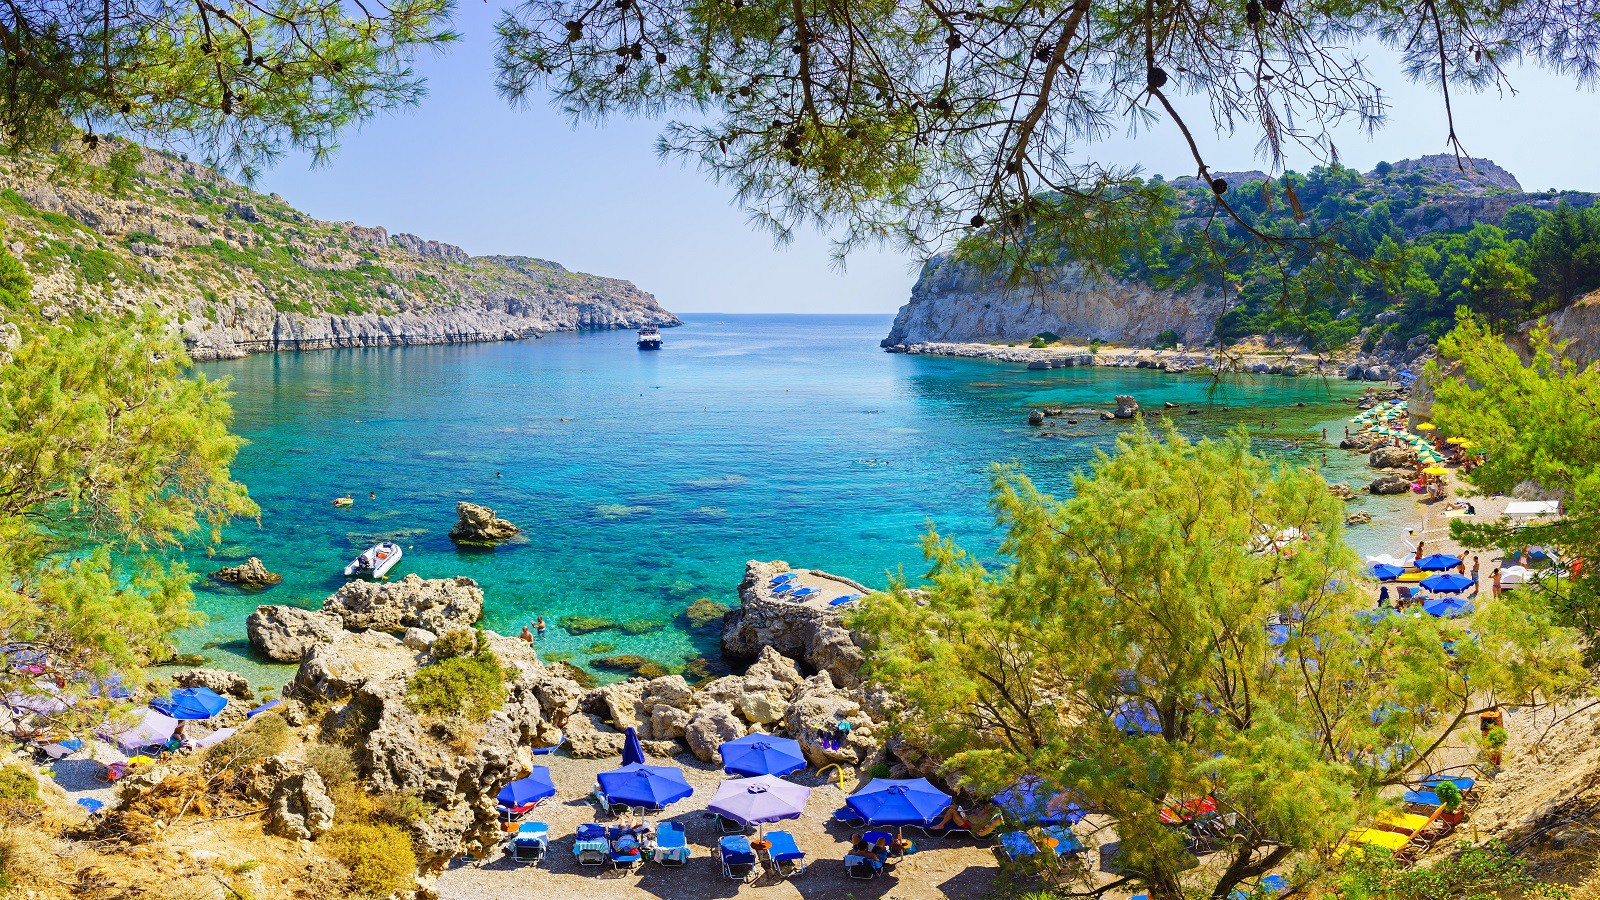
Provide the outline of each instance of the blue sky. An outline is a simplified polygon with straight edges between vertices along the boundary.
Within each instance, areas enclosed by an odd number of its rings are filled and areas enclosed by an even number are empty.
[[[576,126],[547,104],[512,110],[493,91],[493,23],[501,4],[465,0],[456,19],[464,39],[445,55],[422,57],[416,67],[429,77],[430,93],[419,107],[374,121],[346,135],[332,164],[311,170],[303,158],[289,157],[260,178],[256,188],[280,193],[297,207],[320,218],[386,227],[460,245],[473,254],[518,254],[556,260],[572,269],[630,279],[676,312],[893,312],[906,300],[920,261],[890,252],[857,252],[841,272],[832,264],[826,237],[811,234],[779,249],[768,234],[752,228],[728,191],[694,170],[657,157],[654,148],[660,122],[626,120]],[[1516,175],[1525,189],[1566,188],[1600,191],[1600,173],[1591,151],[1600,141],[1596,94],[1538,69],[1513,72],[1514,97],[1491,93],[1456,97],[1457,130],[1471,154],[1492,159]],[[1404,82],[1393,62],[1377,51],[1370,60],[1392,105],[1389,125],[1372,139],[1352,129],[1341,131],[1338,146],[1345,163],[1366,170],[1377,162],[1446,151],[1444,112],[1436,91]],[[1133,138],[1119,136],[1098,146],[1095,157],[1171,176],[1192,174],[1193,166],[1176,132],[1162,128]],[[1205,135],[1205,150],[1215,170],[1261,169],[1253,135]]]

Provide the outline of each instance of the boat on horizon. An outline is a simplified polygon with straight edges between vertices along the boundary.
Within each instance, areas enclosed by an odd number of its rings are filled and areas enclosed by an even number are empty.
[[[661,349],[662,339],[659,329],[653,325],[646,325],[637,332],[638,337],[637,344],[639,350],[657,350]]]
[[[365,577],[382,578],[403,556],[400,546],[393,542],[385,541],[374,545],[363,552],[344,568],[345,577]]]

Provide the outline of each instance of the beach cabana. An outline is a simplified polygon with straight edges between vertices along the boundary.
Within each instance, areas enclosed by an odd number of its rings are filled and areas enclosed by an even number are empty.
[[[599,773],[597,780],[600,792],[609,804],[658,810],[693,795],[693,789],[686,781],[681,770],[675,767],[630,764],[616,770]]]
[[[1474,605],[1471,600],[1457,596],[1430,599],[1423,602],[1423,610],[1434,617],[1447,618],[1468,614],[1474,611]]]
[[[208,688],[202,687],[192,687],[175,690],[167,697],[158,699],[149,703],[152,709],[178,720],[207,720],[221,712],[230,701]]]
[[[789,819],[796,819],[803,815],[811,790],[807,787],[786,781],[773,775],[762,775],[753,777],[732,779],[722,782],[707,807],[708,811],[744,826],[759,826]]]
[[[1444,571],[1456,568],[1462,564],[1462,560],[1457,556],[1446,554],[1431,554],[1417,560],[1414,564],[1416,568],[1425,571]]]
[[[725,773],[748,776],[785,775],[805,768],[807,764],[798,740],[759,733],[752,733],[736,740],[723,743],[719,746]]]
[[[1430,576],[1421,580],[1421,585],[1429,591],[1440,593],[1457,593],[1473,586],[1475,582],[1469,577],[1454,573],[1447,572]]]
[[[923,778],[911,779],[897,779],[875,778],[869,784],[847,799],[847,805],[858,813],[867,823],[877,826],[900,827],[910,825],[926,828],[951,805],[951,797]]]

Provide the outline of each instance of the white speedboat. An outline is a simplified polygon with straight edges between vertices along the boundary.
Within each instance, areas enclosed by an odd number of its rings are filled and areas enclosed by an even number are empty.
[[[375,578],[383,577],[402,557],[402,550],[396,543],[385,541],[377,544],[364,551],[343,570],[346,577],[369,576]]]

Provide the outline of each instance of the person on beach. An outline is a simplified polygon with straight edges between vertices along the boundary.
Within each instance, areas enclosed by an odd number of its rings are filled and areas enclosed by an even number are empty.
[[[536,617],[536,623],[535,627],[537,636],[542,637],[546,630],[546,624],[541,615]]]
[[[1350,430],[1347,424],[1344,428],[1344,435],[1346,439],[1350,438]]]
[[[528,625],[524,625],[519,636],[520,639],[526,643],[532,644],[533,640],[533,635]]]
[[[1492,596],[1497,599],[1500,597],[1502,589],[1500,568],[1496,566],[1491,573],[1492,585]]]
[[[1415,556],[1419,559],[1423,557],[1424,553],[1424,540],[1419,539],[1415,548]]]
[[[1479,583],[1479,576],[1480,568],[1479,557],[1475,555],[1472,561],[1471,575],[1475,588]]]
[[[1327,430],[1325,427],[1321,430],[1322,438],[1323,442],[1326,443],[1328,439]]]
[[[1377,605],[1380,610],[1389,606],[1390,598],[1389,589],[1387,585],[1381,585],[1378,597]]]

